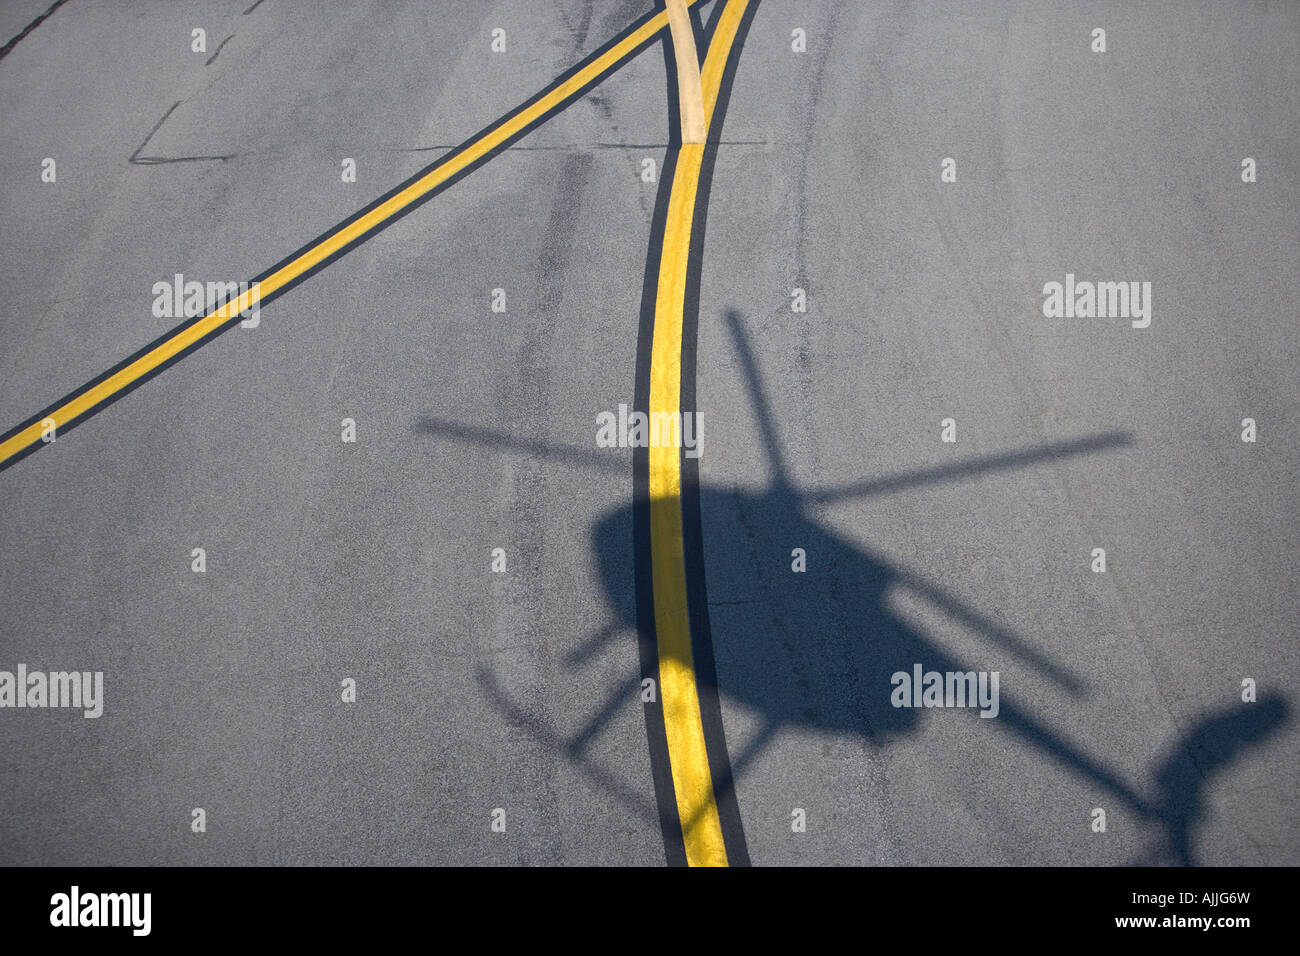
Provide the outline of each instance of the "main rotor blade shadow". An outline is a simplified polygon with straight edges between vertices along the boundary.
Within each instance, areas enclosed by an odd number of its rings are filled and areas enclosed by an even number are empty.
[[[1128,447],[1134,443],[1130,432],[1115,430],[1085,437],[1022,450],[984,456],[956,463],[899,472],[891,475],[828,488],[808,490],[802,494],[806,501],[818,503],[831,503],[915,488],[924,485],[958,481],[983,474],[1059,460],[1073,456]]]

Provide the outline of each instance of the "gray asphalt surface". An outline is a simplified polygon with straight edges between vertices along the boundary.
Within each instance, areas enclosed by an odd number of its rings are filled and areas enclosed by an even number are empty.
[[[722,711],[748,850],[755,864],[1300,864],[1300,752],[1296,324],[1300,4],[761,2],[744,41],[713,174],[700,289],[698,404],[705,426],[701,503],[709,611]],[[596,534],[632,500],[631,453],[595,449],[595,415],[633,401],[642,284],[658,185],[640,179],[645,157],[662,169],[669,129],[664,56],[656,45],[503,154],[264,309],[258,329],[232,329],[0,476],[0,668],[103,670],[104,716],[0,708],[0,864],[661,864],[664,860],[638,683],[631,538]],[[251,279],[526,99],[648,10],[650,0],[456,3],[104,2],[69,0],[0,61],[0,428],[18,424],[175,326],[151,313],[155,281]],[[1002,714],[889,708],[889,674],[912,667],[1000,672]],[[1153,283],[1153,320],[1044,318],[1041,289],[1066,277]],[[514,438],[518,445],[457,440],[431,420]],[[791,485],[777,487],[763,421],[775,429]],[[30,19],[18,3],[0,18],[9,38]],[[759,379],[746,372],[728,314],[752,351]],[[940,183],[942,158],[956,158],[957,183]],[[1092,28],[1106,28],[1107,53],[1089,51]],[[42,158],[57,159],[57,183],[40,181]],[[1258,681],[1258,702],[1241,703],[1242,679]],[[355,419],[358,442],[340,442],[341,419]],[[807,289],[808,312],[791,312],[793,288]],[[1258,182],[1240,181],[1245,156],[1258,161]],[[207,53],[190,52],[193,28],[206,29]],[[1239,440],[1245,417],[1258,421],[1257,443]],[[803,547],[809,570],[791,573],[791,549]],[[506,549],[507,573],[491,573],[492,549]],[[207,833],[190,832],[194,807],[207,811]],[[792,29],[807,31],[807,53],[791,52]],[[356,159],[357,182],[341,182],[342,159]]]

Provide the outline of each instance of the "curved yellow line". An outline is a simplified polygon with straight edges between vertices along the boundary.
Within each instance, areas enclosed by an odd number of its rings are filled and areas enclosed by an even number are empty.
[[[675,796],[689,865],[725,866],[728,862],[707,754],[694,667],[687,600],[681,497],[680,448],[652,446],[649,450],[649,483],[652,578],[662,706]],[[649,413],[680,413],[682,333],[690,245],[704,145],[687,143],[679,151],[669,199],[656,293],[650,377]],[[710,121],[727,60],[748,0],[728,0],[706,55],[702,98]]]

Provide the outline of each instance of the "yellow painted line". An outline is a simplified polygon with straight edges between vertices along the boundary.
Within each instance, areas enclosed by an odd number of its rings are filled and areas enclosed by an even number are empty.
[[[720,16],[712,37],[701,72],[702,96],[704,105],[706,129],[710,126],[727,61],[738,30],[749,1],[733,2],[729,1]]]
[[[495,127],[448,158],[424,176],[358,219],[341,227],[260,282],[260,298],[267,297],[396,214],[467,167],[577,93],[583,87],[616,66],[667,25],[669,15],[663,9],[571,77],[501,125]],[[91,410],[219,328],[234,314],[246,310],[255,300],[251,290],[168,339],[100,383],[86,389],[38,421],[0,444],[0,464],[39,441],[49,419],[59,429]],[[686,0],[689,6],[700,0]]]
[[[687,599],[681,497],[680,448],[652,446],[649,450],[649,478],[652,579],[660,677],[660,690],[674,790],[689,865],[726,866],[728,861],[708,760],[694,667]],[[670,193],[657,283],[650,377],[649,412],[675,414],[680,412],[681,356],[687,267],[704,145],[684,143],[679,152]],[[703,79],[703,99],[710,119],[732,43],[748,0],[729,0],[709,47]]]
[[[659,446],[649,448],[649,480],[652,577],[662,705],[672,777],[689,865],[726,865],[727,859],[708,761],[695,677],[687,603],[681,501],[680,448]],[[681,343],[686,269],[703,145],[689,144],[681,146],[671,189],[657,289],[651,363],[649,412],[674,414],[680,411]]]
[[[685,0],[666,0],[666,9],[674,52],[679,100],[680,125],[682,142],[688,144],[702,144],[705,140],[706,123],[701,84],[700,68],[691,20]]]

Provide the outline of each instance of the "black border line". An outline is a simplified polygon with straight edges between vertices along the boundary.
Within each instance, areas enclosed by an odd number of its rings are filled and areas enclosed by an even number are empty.
[[[692,28],[697,59],[702,66],[710,37],[706,35],[702,19],[701,9],[704,4],[699,4],[688,7],[688,14]],[[714,5],[711,11],[712,17],[725,6],[725,0],[710,0]]]
[[[0,48],[0,60],[5,57],[27,36],[64,4],[67,0],[56,0],[47,10],[32,21],[22,30]]]
[[[629,51],[627,56],[596,77],[460,171],[259,301],[259,309],[279,298],[464,178],[514,143],[579,100],[581,96],[617,72],[667,32],[666,26]],[[660,10],[657,6],[551,82],[548,86],[505,115],[486,126],[348,218],[327,229],[247,283],[263,281],[329,237],[349,226],[545,97],[658,15]],[[1,443],[38,423],[69,401],[100,384],[178,334],[206,318],[209,313],[187,319],[109,369],[0,435]],[[238,313],[194,343],[75,418],[58,426],[59,437],[80,425],[243,320]],[[0,463],[1,473],[46,444],[37,440]],[[216,303],[214,310],[225,304],[229,299]]]
[[[688,864],[672,778],[663,711],[654,607],[648,479],[649,448],[637,446],[633,447],[633,534],[634,580],[639,655],[642,679],[653,679],[656,690],[656,703],[643,705],[652,779],[667,865],[680,868]],[[660,39],[667,80],[668,146],[665,152],[648,243],[637,336],[633,408],[648,408],[657,286],[672,185],[681,141],[678,96],[674,54],[669,33],[665,30]],[[656,11],[664,9],[664,0],[655,0]]]
[[[697,35],[697,51],[701,67],[707,57],[707,50],[711,43],[726,4],[726,0],[714,0],[714,5],[710,11],[707,22],[699,28]],[[692,6],[692,13],[699,13],[698,8]]]

